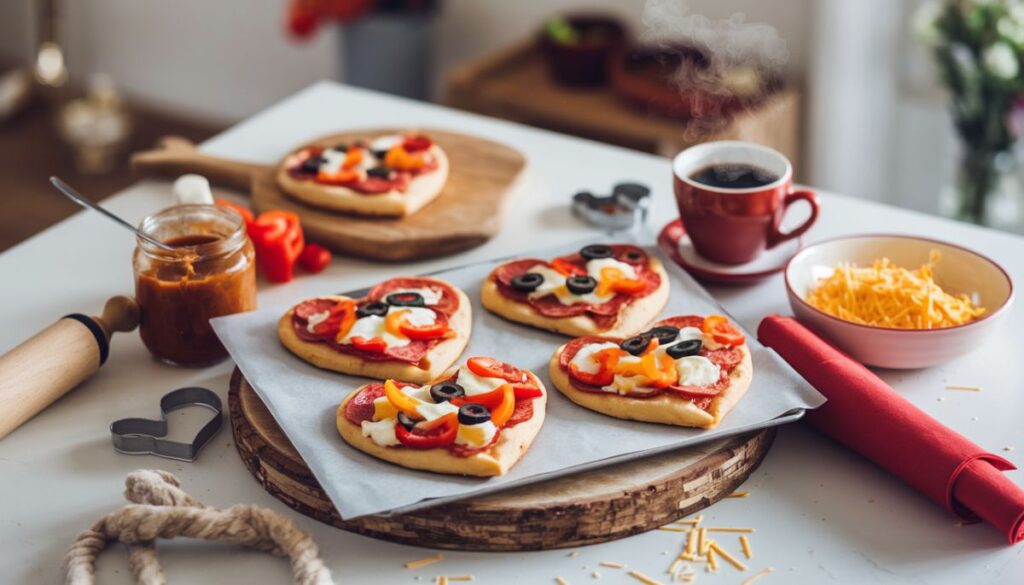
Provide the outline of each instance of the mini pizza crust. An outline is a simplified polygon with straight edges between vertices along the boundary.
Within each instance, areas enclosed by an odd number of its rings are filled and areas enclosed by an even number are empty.
[[[303,340],[295,333],[292,322],[294,307],[285,313],[278,321],[278,332],[282,344],[299,358],[317,367],[347,374],[378,379],[392,379],[421,384],[433,379],[455,362],[467,345],[472,328],[471,305],[469,299],[461,290],[443,281],[435,280],[455,291],[459,299],[459,307],[449,319],[449,325],[456,336],[438,343],[425,354],[426,369],[422,369],[413,364],[396,361],[368,361],[356,356],[339,352],[324,343]],[[342,300],[350,297],[334,295],[318,297]]]
[[[549,363],[549,374],[556,388],[563,394],[578,405],[616,418],[691,427],[714,428],[745,394],[752,380],[753,368],[748,346],[744,344],[738,347],[743,353],[742,361],[730,372],[731,383],[724,391],[714,398],[706,411],[683,398],[667,392],[648,399],[632,398],[615,394],[601,394],[579,390],[572,386],[568,374],[559,364],[559,359],[566,346],[562,346],[557,349]]]
[[[510,299],[502,294],[492,275],[488,276],[481,288],[481,300],[484,307],[494,313],[509,320],[573,337],[597,335],[615,337],[627,337],[641,330],[654,320],[667,303],[670,290],[668,276],[659,260],[652,257],[650,261],[652,269],[660,275],[660,285],[648,295],[630,303],[620,312],[614,325],[608,329],[602,329],[586,314],[560,318],[543,316],[528,304]]]
[[[528,420],[509,428],[502,429],[498,441],[487,450],[465,457],[454,455],[445,448],[423,449],[414,449],[403,447],[382,447],[368,437],[363,436],[361,426],[352,423],[344,415],[345,406],[365,385],[350,393],[342,402],[336,412],[337,429],[344,440],[353,447],[379,459],[408,468],[450,474],[485,477],[505,474],[515,465],[530,446],[543,424],[546,412],[547,391],[540,379],[531,372],[527,372],[530,378],[543,392],[542,396],[533,399],[533,416]]]
[[[284,192],[293,198],[309,205],[333,211],[337,211],[361,215],[385,217],[401,217],[414,213],[426,205],[440,194],[447,182],[449,171],[449,162],[444,150],[435,144],[430,150],[436,158],[438,165],[434,170],[412,178],[404,192],[393,190],[385,193],[373,194],[364,194],[346,187],[334,185],[324,185],[311,180],[298,180],[291,176],[283,162],[278,166],[276,177],[278,184]]]

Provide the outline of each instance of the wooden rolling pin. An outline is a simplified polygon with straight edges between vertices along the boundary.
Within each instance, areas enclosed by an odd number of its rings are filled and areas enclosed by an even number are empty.
[[[139,325],[139,308],[131,297],[117,296],[108,300],[100,317],[93,317],[80,314],[67,315],[0,357],[0,440],[94,373],[107,359],[111,335],[116,331],[129,332]]]

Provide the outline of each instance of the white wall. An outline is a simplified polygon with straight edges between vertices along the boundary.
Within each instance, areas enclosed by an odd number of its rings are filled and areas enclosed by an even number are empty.
[[[323,30],[311,44],[297,44],[287,39],[283,29],[285,0],[64,0],[68,25],[66,33],[70,68],[79,79],[95,72],[107,72],[131,95],[160,107],[227,123],[245,117],[317,79],[338,77],[336,30]],[[438,55],[441,74],[465,60],[475,58],[530,35],[544,17],[558,11],[582,7],[608,10],[622,16],[637,29],[646,0],[445,0],[440,22]],[[691,9],[715,19],[728,17],[735,12],[745,13],[749,21],[761,21],[775,26],[790,48],[789,72],[798,76],[807,63],[807,34],[812,0],[731,0],[691,0]],[[0,5],[0,60],[26,59],[30,50],[29,14],[30,0],[1,0]]]

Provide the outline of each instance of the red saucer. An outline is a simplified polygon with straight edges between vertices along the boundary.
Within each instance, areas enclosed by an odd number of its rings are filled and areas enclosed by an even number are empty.
[[[700,256],[694,248],[680,220],[676,219],[667,224],[661,231],[658,237],[658,244],[669,257],[698,280],[722,284],[750,284],[760,281],[784,270],[788,262],[802,247],[802,239],[798,238],[781,243],[773,249],[764,251],[759,257],[750,262],[738,265],[728,265],[712,262]]]

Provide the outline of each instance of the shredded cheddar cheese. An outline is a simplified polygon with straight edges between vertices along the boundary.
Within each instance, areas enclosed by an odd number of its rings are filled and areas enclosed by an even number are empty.
[[[743,581],[742,585],[752,585],[766,575],[770,573],[774,570],[772,567],[767,567],[756,573],[747,579]]]
[[[835,317],[858,324],[897,329],[931,329],[965,324],[983,315],[986,309],[975,305],[966,294],[952,295],[946,292],[935,282],[933,269],[940,259],[939,251],[931,250],[928,263],[913,271],[897,266],[887,258],[876,259],[871,267],[858,267],[850,263],[840,263],[829,277],[821,279],[807,295],[806,301],[816,308]]]
[[[627,574],[636,580],[647,585],[661,585],[661,583],[650,577],[636,570],[632,570]]]
[[[740,535],[739,540],[744,554],[747,559],[752,559],[752,552],[749,541],[748,537],[745,535]]]
[[[441,553],[434,556],[404,563],[404,567],[408,569],[414,569],[423,567],[444,560],[444,557]]]

